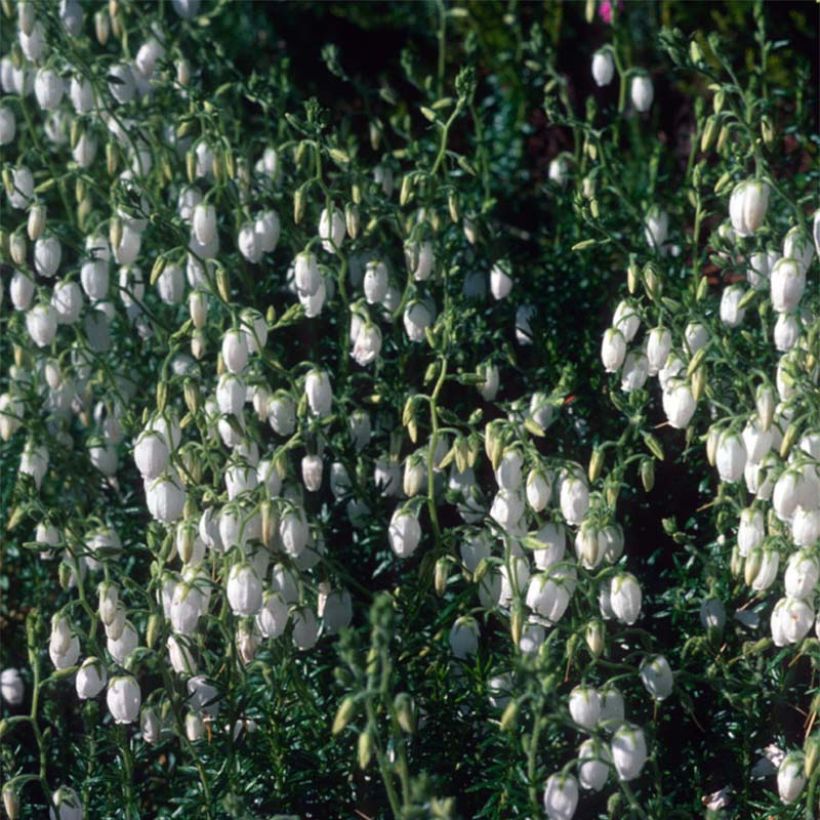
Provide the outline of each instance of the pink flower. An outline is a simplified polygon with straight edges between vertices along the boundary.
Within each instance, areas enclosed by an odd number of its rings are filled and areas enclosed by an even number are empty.
[[[598,9],[599,16],[606,24],[612,24],[613,16],[612,0],[602,0]],[[622,10],[624,5],[623,0],[618,0],[618,7],[619,11]]]

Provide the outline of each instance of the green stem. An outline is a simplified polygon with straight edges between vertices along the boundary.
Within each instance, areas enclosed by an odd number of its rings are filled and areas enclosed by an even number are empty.
[[[535,816],[539,816],[541,811],[539,802],[538,785],[536,781],[536,777],[538,742],[539,738],[544,722],[541,717],[536,716],[533,727],[532,735],[530,739],[527,757],[527,777],[529,797]]]
[[[433,529],[436,551],[439,552],[441,545],[441,532],[438,517],[435,493],[435,485],[434,464],[439,432],[439,424],[437,402],[438,397],[446,378],[447,370],[447,359],[442,357],[440,372],[433,391],[429,398],[431,421],[431,433],[428,451],[427,467],[428,497],[428,509]]]
[[[438,98],[441,99],[444,93],[444,80],[446,65],[446,8],[443,0],[438,0],[437,5],[439,16],[438,45],[438,73],[437,90]]]

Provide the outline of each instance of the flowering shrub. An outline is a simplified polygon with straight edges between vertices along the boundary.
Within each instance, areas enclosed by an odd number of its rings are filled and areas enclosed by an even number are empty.
[[[396,5],[390,12],[422,40],[374,78],[340,45],[299,53],[306,36],[286,16],[329,30],[324,13],[367,32],[373,12],[178,0],[166,3],[2,2],[0,138],[3,184],[0,445],[3,473],[2,797],[9,817],[208,816],[593,817],[813,817],[820,798],[817,670],[820,663],[820,325],[817,112],[806,61],[777,34],[763,4],[728,9],[742,30],[739,43],[691,27],[686,4],[665,7],[662,29],[640,3],[531,7]],[[591,34],[569,71],[559,45],[567,26]]]

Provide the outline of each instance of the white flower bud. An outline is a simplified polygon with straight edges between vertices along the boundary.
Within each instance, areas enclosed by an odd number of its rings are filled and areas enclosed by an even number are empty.
[[[0,675],[0,693],[8,705],[13,706],[18,706],[22,703],[25,692],[25,685],[18,669],[14,668],[5,668]]]
[[[526,484],[526,498],[529,505],[534,512],[540,512],[545,509],[551,496],[552,489],[551,485],[543,471],[537,469],[533,469],[528,473]]]
[[[600,720],[601,708],[600,696],[597,690],[590,686],[576,686],[571,692],[569,698],[569,711],[574,722],[585,729],[590,730],[594,728]]]
[[[631,302],[624,300],[619,303],[613,315],[612,323],[612,327],[620,331],[626,343],[631,342],[637,333],[640,326],[640,317],[635,306]]]
[[[181,581],[175,585],[169,613],[172,628],[175,634],[188,636],[195,635],[199,619],[204,612],[205,602],[202,594],[196,586]]]
[[[778,792],[782,802],[787,805],[796,802],[806,784],[806,778],[804,772],[804,755],[799,752],[792,752],[785,756],[778,768],[777,777]]]
[[[12,303],[17,311],[26,311],[30,307],[35,288],[35,284],[28,274],[21,271],[15,271],[12,278],[9,290]]]
[[[83,805],[79,797],[74,790],[66,786],[61,785],[52,795],[52,803],[54,808],[49,808],[49,816],[50,820],[84,820],[85,814]]]
[[[649,376],[657,375],[661,368],[665,365],[671,349],[672,339],[670,331],[666,328],[660,327],[655,327],[649,333],[646,353],[649,363]]]
[[[486,362],[478,367],[478,373],[485,380],[477,385],[477,389],[484,400],[489,402],[494,401],[498,392],[500,384],[500,376],[498,367],[494,364],[490,362]]]
[[[37,73],[35,77],[34,86],[35,95],[40,106],[43,110],[52,111],[58,107],[62,99],[64,91],[64,84],[62,78],[53,70],[49,68],[41,68]]]
[[[552,775],[547,779],[544,792],[543,802],[546,815],[549,820],[571,820],[576,812],[579,796],[578,782],[574,776],[567,774],[557,773]]]
[[[548,169],[548,178],[553,182],[560,187],[564,186],[568,180],[570,168],[566,156],[560,155],[550,161]]]
[[[262,586],[256,571],[248,564],[234,564],[231,568],[227,583],[227,595],[229,603],[234,614],[240,616],[252,616],[256,614],[262,605]]]
[[[292,637],[294,645],[303,652],[315,646],[318,639],[319,625],[315,614],[309,607],[301,607],[294,612],[293,619],[293,630]]]
[[[260,249],[262,253],[269,253],[275,250],[279,240],[281,232],[281,224],[277,213],[272,210],[267,210],[258,215],[254,224],[255,231],[258,239]]]
[[[243,257],[253,264],[258,263],[262,256],[262,250],[254,222],[246,222],[240,229],[237,238],[237,246]]]
[[[618,620],[629,625],[634,624],[640,613],[642,598],[641,589],[636,578],[628,573],[621,573],[612,578],[610,586],[610,604],[613,612]]]
[[[762,290],[768,287],[771,269],[779,257],[776,252],[772,252],[773,257],[770,261],[770,252],[764,251],[759,251],[750,256],[749,266],[746,272],[747,281],[755,290]]]
[[[190,712],[185,715],[185,729],[186,737],[190,743],[195,743],[203,738],[205,734],[205,729],[203,719],[196,713]],[[175,5],[184,2],[184,0],[174,0]]]
[[[146,80],[152,79],[157,62],[162,60],[165,55],[165,48],[154,38],[149,38],[139,49],[135,58],[135,66]]]
[[[637,726],[627,724],[618,729],[612,738],[611,747],[612,759],[620,780],[625,781],[631,781],[638,777],[647,759],[647,748],[643,731]]]
[[[820,538],[820,509],[808,509],[801,506],[797,506],[794,511],[793,517],[791,521],[792,535],[792,539],[797,546],[806,547],[811,547],[815,545]]]
[[[228,371],[235,374],[240,373],[245,369],[248,361],[248,350],[247,341],[244,333],[239,329],[234,329],[226,332],[223,337],[222,344],[222,354],[223,360]]]
[[[153,708],[149,707],[142,708],[140,719],[140,729],[143,740],[147,743],[152,745],[159,742],[161,734],[161,725],[160,720]]]
[[[555,624],[561,619],[567,608],[575,589],[577,578],[575,569],[571,567],[559,567],[552,567],[548,572],[533,575],[530,579],[526,597],[526,604],[533,612],[547,620],[551,624]]]
[[[398,557],[405,558],[413,554],[417,548],[421,539],[421,528],[417,517],[399,507],[393,512],[388,531],[388,537],[391,548]]]
[[[501,587],[497,602],[500,607],[508,608],[518,596],[526,588],[530,578],[530,572],[528,560],[523,556],[514,556],[500,568]]]
[[[783,251],[783,257],[787,257],[792,258],[797,261],[799,268],[803,274],[805,274],[812,260],[814,251],[810,238],[799,226],[795,226],[788,231],[784,240]]]
[[[57,283],[53,288],[51,304],[55,311],[57,324],[72,324],[78,320],[83,304],[83,298],[81,290],[76,282],[63,281]]]
[[[76,113],[82,115],[90,113],[94,107],[95,101],[93,87],[90,81],[80,76],[73,76],[70,81],[69,88],[69,97]]]
[[[690,322],[686,327],[684,333],[685,342],[691,356],[704,347],[709,339],[709,334],[707,328],[702,324],[698,322]]]
[[[721,480],[725,482],[734,482],[739,480],[743,475],[747,459],[746,448],[742,437],[735,432],[728,430],[722,433],[717,441],[716,456],[716,465]]]
[[[322,280],[314,254],[305,251],[297,254],[294,264],[294,280],[297,290],[301,295],[310,296],[314,295],[318,290]]]
[[[279,593],[269,591],[264,594],[262,606],[256,617],[256,623],[263,638],[277,638],[283,633],[288,622],[289,614],[287,603]]]
[[[601,358],[606,372],[613,373],[618,371],[623,364],[626,354],[626,342],[621,331],[615,328],[608,328],[604,333],[601,348]]]
[[[781,521],[791,521],[800,502],[800,495],[801,475],[797,470],[791,469],[783,472],[776,482],[773,490],[772,501],[775,512]]]
[[[624,699],[620,692],[614,687],[608,687],[600,691],[601,703],[601,713],[600,722],[606,727],[608,731],[612,731],[620,725],[624,720],[625,710]]]
[[[294,400],[286,393],[280,392],[275,394],[269,399],[268,406],[268,420],[273,430],[280,436],[289,436],[294,432],[296,423],[296,417],[295,412],[296,408]]]
[[[513,285],[513,281],[511,277],[511,266],[506,260],[502,260],[495,263],[492,268],[490,274],[490,287],[492,295],[496,301],[500,301],[506,298],[511,292]]]
[[[216,401],[220,414],[232,414],[238,417],[242,412],[246,400],[247,386],[240,376],[229,372],[220,376],[216,390]]]
[[[621,382],[621,389],[625,392],[632,392],[642,388],[646,382],[649,374],[649,364],[647,356],[641,350],[635,351],[633,350],[628,353],[624,361]]]
[[[746,425],[743,430],[742,437],[747,454],[747,462],[752,462],[757,463],[763,460],[772,447],[774,438],[774,429],[763,430],[756,418],[752,418]]]
[[[523,456],[517,449],[507,449],[503,454],[499,465],[495,471],[495,479],[500,489],[511,491],[517,491],[520,487],[522,483],[522,476]]]
[[[639,74],[632,77],[630,88],[630,98],[635,109],[639,112],[644,112],[648,111],[652,104],[654,97],[654,89],[651,78],[645,74]]]
[[[362,367],[369,365],[378,358],[381,351],[382,343],[382,335],[380,329],[375,325],[368,321],[362,323],[354,341],[351,353],[352,358]]]
[[[403,318],[403,322],[408,339],[412,342],[416,343],[424,341],[425,337],[425,329],[433,324],[434,316],[434,312],[431,307],[427,302],[419,301],[412,301],[406,307]]]
[[[105,667],[99,659],[92,657],[88,657],[83,663],[77,673],[76,677],[75,686],[79,700],[93,699],[105,688],[107,680],[107,672]]]
[[[798,261],[789,257],[784,257],[775,264],[771,274],[770,291],[772,306],[777,313],[786,313],[796,309],[806,288],[806,274],[801,268]]]
[[[204,327],[207,320],[208,304],[207,295],[203,292],[199,290],[194,290],[189,295],[188,299],[189,311],[194,328],[200,329]]]
[[[435,261],[433,246],[432,242],[426,240],[421,242],[408,242],[405,246],[405,257],[408,269],[413,275],[414,281],[425,281],[430,278]]]
[[[132,68],[129,64],[120,63],[115,65],[108,70],[108,84],[109,90],[113,98],[120,104],[126,104],[133,100],[136,93],[136,82]]]
[[[745,567],[746,581],[755,591],[762,591],[770,587],[775,581],[779,564],[779,554],[776,550],[768,548],[757,548],[749,553]]]
[[[81,267],[81,283],[84,291],[90,300],[95,301],[105,299],[108,293],[109,285],[109,273],[107,260],[86,260]]]
[[[169,459],[169,451],[164,439],[160,434],[154,431],[146,430],[138,438],[134,448],[134,461],[144,480],[152,480],[156,478],[166,469]]]
[[[640,675],[642,683],[651,696],[657,701],[661,701],[667,698],[672,692],[674,685],[673,675],[667,659],[660,654],[643,659],[640,668]]]
[[[374,304],[381,303],[387,294],[388,286],[388,273],[387,268],[384,263],[378,260],[372,260],[367,262],[363,283],[365,298],[368,304]]]
[[[157,292],[160,298],[165,304],[174,305],[181,303],[184,296],[185,286],[185,278],[182,270],[177,264],[166,264],[156,281]]]
[[[26,315],[26,329],[33,342],[40,348],[46,347],[54,340],[57,329],[57,313],[51,305],[39,304],[28,311]]]
[[[592,74],[597,86],[602,87],[608,86],[614,77],[615,67],[614,60],[609,50],[599,50],[593,55],[592,66]]]
[[[345,237],[346,229],[344,215],[338,208],[333,208],[330,214],[326,208],[321,211],[318,233],[321,240],[323,249],[328,253],[337,253],[341,247]]]
[[[311,492],[317,492],[321,487],[323,472],[323,465],[322,458],[318,455],[304,455],[301,463],[301,467],[303,482],[307,490]]]
[[[746,292],[742,285],[738,284],[733,284],[723,290],[720,305],[720,320],[728,327],[733,328],[738,326],[742,323],[747,309],[740,307],[740,303]]]
[[[772,638],[776,646],[780,647],[785,645],[799,643],[808,633],[815,618],[815,613],[809,602],[799,598],[786,597],[781,599],[776,603],[771,616],[770,623]]]
[[[320,591],[320,601],[317,609],[319,616],[323,619],[325,630],[328,634],[338,634],[340,630],[348,626],[352,619],[352,600],[350,594],[347,590],[338,590],[325,593]]]
[[[794,314],[780,313],[774,326],[773,336],[775,347],[779,352],[786,352],[792,348],[796,344],[800,337],[801,327],[799,320]]]
[[[473,618],[466,615],[457,619],[451,628],[449,635],[449,644],[454,657],[461,660],[465,660],[477,652],[480,633],[478,622]]]
[[[279,526],[279,535],[284,551],[293,558],[299,557],[308,545],[309,533],[308,525],[302,510],[289,509],[281,518]]]
[[[197,675],[192,677],[187,681],[186,686],[189,695],[188,704],[195,714],[204,715],[214,718],[219,714],[219,690],[209,682],[204,675]]]
[[[575,539],[575,552],[583,567],[590,570],[598,567],[603,559],[605,544],[603,534],[596,525],[588,520],[584,520],[581,524]]]
[[[34,180],[31,171],[25,167],[18,167],[11,170],[13,190],[7,192],[8,198],[12,207],[18,209],[24,209],[28,207],[32,199],[34,188]]]
[[[562,524],[555,524],[550,521],[543,526],[535,535],[535,539],[544,545],[543,549],[533,550],[533,558],[538,569],[545,570],[562,560],[567,547],[567,535]]]
[[[80,168],[87,168],[91,166],[96,158],[98,147],[98,141],[95,135],[89,131],[83,131],[80,135],[72,150],[72,156],[74,160]]]
[[[671,426],[676,429],[686,429],[694,414],[696,407],[696,403],[690,387],[685,381],[672,380],[663,392],[662,399],[664,411]]]
[[[820,580],[820,562],[808,549],[802,549],[792,554],[787,563],[784,581],[786,595],[793,598],[807,599],[812,600],[817,590],[818,580]]]
[[[0,145],[5,145],[10,144],[14,140],[16,133],[16,121],[14,113],[11,108],[3,106],[0,109]]]
[[[306,375],[305,386],[305,392],[311,412],[314,416],[323,417],[330,415],[332,406],[333,395],[329,376],[326,371],[312,370]]]
[[[243,493],[252,492],[258,485],[258,477],[256,468],[243,459],[229,462],[225,472],[225,487],[230,501]]]
[[[763,224],[768,206],[769,187],[766,183],[752,179],[739,182],[733,190],[730,198],[729,211],[733,229],[737,236],[744,237],[752,236]]]
[[[175,474],[166,472],[155,480],[146,483],[146,502],[150,513],[156,520],[166,523],[172,523],[178,520],[182,515],[185,499],[185,491],[179,479]]]
[[[579,770],[579,782],[582,788],[589,790],[600,791],[607,782],[612,764],[611,754],[607,746],[603,745],[599,740],[591,738],[583,742],[578,750]]]
[[[196,664],[187,643],[173,635],[168,638],[166,646],[168,650],[169,660],[172,667],[177,674],[188,676],[192,675],[196,673]]]
[[[39,238],[35,243],[34,248],[34,258],[35,268],[38,274],[45,277],[50,278],[54,276],[60,264],[62,256],[62,249],[59,241],[56,237],[51,236]]]
[[[192,227],[193,233],[196,239],[201,245],[206,246],[213,242],[217,235],[217,214],[214,206],[203,202],[199,202],[194,206],[192,218]]]
[[[741,556],[745,557],[749,554],[751,550],[759,546],[762,542],[765,536],[765,523],[764,516],[761,510],[750,507],[741,511],[737,541]]]
[[[254,624],[243,621],[238,624],[235,634],[235,643],[238,655],[243,664],[247,665],[252,662],[256,655],[260,642],[261,636]]]
[[[589,507],[589,492],[586,481],[583,477],[578,475],[564,477],[560,483],[559,503],[561,511],[567,523],[574,526],[581,523]]]

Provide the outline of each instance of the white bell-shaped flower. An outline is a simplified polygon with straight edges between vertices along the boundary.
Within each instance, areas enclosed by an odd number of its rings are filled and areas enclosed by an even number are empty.
[[[667,660],[663,655],[654,655],[643,660],[640,667],[640,678],[645,688],[656,701],[661,701],[665,699],[671,694],[674,687],[673,673]]]
[[[113,678],[109,681],[106,700],[108,709],[117,724],[128,724],[137,720],[142,700],[140,688],[134,676],[126,675]]]
[[[569,712],[574,722],[585,729],[590,730],[596,726],[600,719],[601,710],[600,695],[594,687],[584,685],[575,687],[570,693],[569,700]]]
[[[620,780],[629,781],[636,779],[642,770],[647,758],[647,750],[644,732],[637,726],[626,724],[617,730],[613,736],[611,743],[611,750],[612,760]]]
[[[642,601],[642,592],[637,580],[634,576],[628,573],[620,573],[612,578],[610,585],[610,603],[613,612],[618,620],[629,625],[634,624],[640,613]]]
[[[579,791],[578,782],[574,776],[570,774],[557,773],[550,776],[546,781],[543,799],[544,809],[548,820],[572,820],[577,808],[579,797]]]

